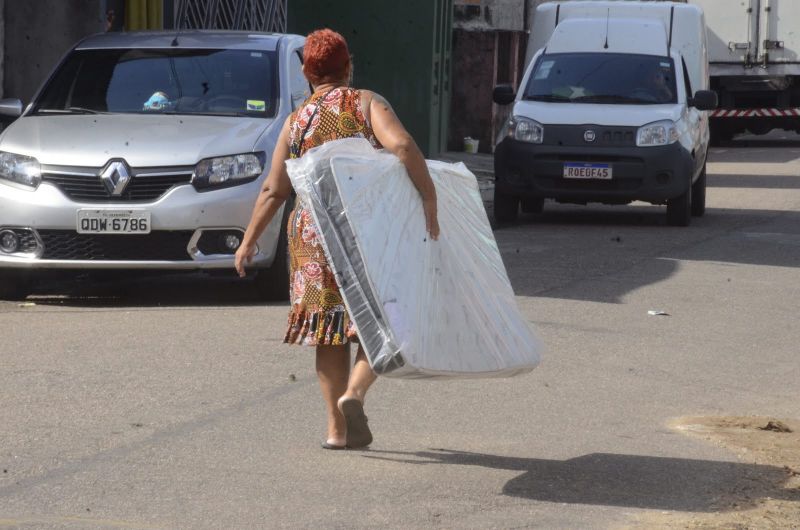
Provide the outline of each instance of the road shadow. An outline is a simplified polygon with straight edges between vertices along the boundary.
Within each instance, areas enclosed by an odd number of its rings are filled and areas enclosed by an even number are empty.
[[[783,141],[777,140],[734,140],[734,141],[712,148],[708,156],[709,163],[721,163],[780,164],[796,161],[800,156],[800,141],[790,140]]]
[[[730,508],[735,501],[738,510],[754,507],[767,498],[800,502],[800,491],[783,488],[791,474],[785,469],[772,466],[715,461],[600,453],[594,453],[567,460],[553,460],[510,457],[443,449],[418,452],[382,451],[373,450],[365,457],[412,465],[461,465],[522,472],[502,486],[502,494],[513,497],[555,503],[595,505],[690,512],[719,512]]]
[[[679,271],[682,262],[687,261],[796,268],[800,265],[800,212],[733,208],[708,208],[704,217],[694,219],[688,228],[666,226],[663,207],[633,205],[625,207],[574,207],[555,204],[551,211],[537,215],[522,215],[518,224],[494,232],[514,292],[519,295],[621,304],[628,294],[642,287],[667,280]],[[772,186],[785,185],[776,180],[765,180]]]
[[[273,305],[265,302],[259,294],[251,279],[240,279],[233,275],[215,276],[202,273],[182,273],[143,274],[119,271],[97,274],[63,275],[37,278],[32,292],[26,300],[41,305],[76,307],[180,307]],[[285,305],[277,301],[274,305]]]
[[[767,189],[800,189],[800,176],[786,175],[771,175],[767,176],[738,174],[716,174],[709,175],[707,185],[710,188],[744,188]]]
[[[751,163],[782,163],[797,160],[800,156],[800,135],[787,132],[774,131],[768,135],[760,136],[745,134],[736,137],[732,140],[720,143],[710,149],[709,162],[736,163],[740,162]]]

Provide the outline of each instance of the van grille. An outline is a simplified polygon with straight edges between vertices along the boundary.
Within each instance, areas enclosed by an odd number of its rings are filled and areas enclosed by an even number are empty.
[[[586,124],[588,125],[549,125],[545,126],[544,144],[553,146],[588,147],[634,147],[636,143],[636,133],[638,129],[634,127],[610,126]],[[585,135],[590,130],[593,134],[593,141],[587,141]]]

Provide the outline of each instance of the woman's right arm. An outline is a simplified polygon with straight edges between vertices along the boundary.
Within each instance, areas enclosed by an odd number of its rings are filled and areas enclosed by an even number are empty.
[[[235,268],[241,278],[245,276],[245,266],[250,264],[257,249],[256,242],[279,208],[291,196],[292,186],[286,168],[286,161],[289,157],[289,135],[291,116],[284,123],[272,156],[270,171],[258,196],[247,228],[241,244],[235,255]]]

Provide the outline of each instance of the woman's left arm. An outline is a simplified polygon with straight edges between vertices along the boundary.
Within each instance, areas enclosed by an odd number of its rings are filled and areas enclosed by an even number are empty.
[[[437,199],[435,187],[423,155],[416,143],[404,127],[387,101],[378,94],[367,92],[367,97],[371,96],[367,105],[369,113],[369,120],[376,137],[384,147],[397,156],[404,164],[410,178],[421,195],[426,222],[426,229],[434,240],[438,239],[440,231],[438,222]]]
[[[258,196],[247,228],[241,244],[235,255],[235,268],[241,278],[245,276],[245,266],[250,264],[257,250],[256,242],[277,211],[291,195],[292,187],[286,168],[286,161],[289,157],[289,135],[290,117],[285,122],[278,139],[272,157],[270,171]]]

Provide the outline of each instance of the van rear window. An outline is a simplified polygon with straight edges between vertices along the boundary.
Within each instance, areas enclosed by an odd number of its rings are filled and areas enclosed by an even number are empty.
[[[529,100],[582,103],[635,104],[660,104],[677,102],[677,96],[674,64],[671,58],[647,55],[601,53],[567,53],[563,54],[544,54],[537,60],[523,97]]]
[[[271,117],[275,115],[278,89],[275,64],[275,53],[268,51],[209,49],[105,49],[101,50],[75,50],[54,74],[35,104],[35,113],[97,112],[150,114],[155,113],[217,115],[241,115],[257,117]]]

